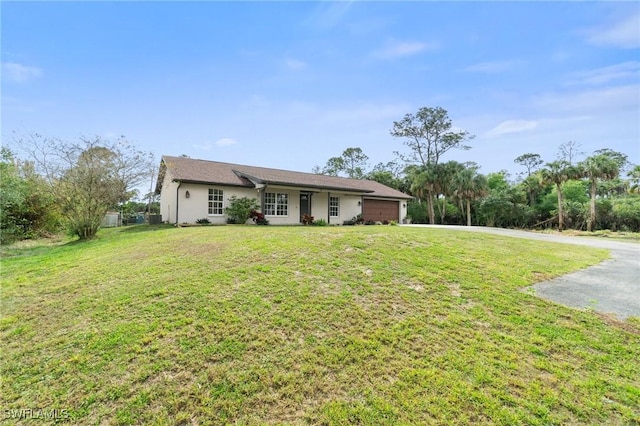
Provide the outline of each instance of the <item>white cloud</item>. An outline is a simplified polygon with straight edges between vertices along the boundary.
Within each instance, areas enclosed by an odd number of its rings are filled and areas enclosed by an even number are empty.
[[[233,139],[229,138],[221,138],[215,142],[215,145],[222,147],[227,146],[234,145],[238,142]]]
[[[397,23],[397,18],[387,15],[383,16],[370,16],[366,17],[360,16],[356,18],[355,17],[350,19],[346,26],[350,33],[359,36],[366,36],[388,33],[388,27]]]
[[[504,121],[489,131],[486,135],[488,137],[493,137],[502,135],[507,134],[515,133],[519,133],[535,129],[539,124],[535,121],[523,120],[508,120]]]
[[[587,41],[593,45],[607,47],[614,47],[628,49],[640,48],[640,14],[636,14],[627,17],[606,28],[594,28],[587,31],[588,35]]]
[[[544,94],[534,98],[534,104],[539,107],[556,111],[576,113],[582,114],[596,112],[607,112],[633,109],[637,110],[640,109],[640,85],[635,84],[613,87],[607,87],[596,89],[565,93],[552,93]]]
[[[15,82],[20,83],[24,83],[34,79],[40,78],[43,74],[42,69],[36,67],[28,66],[16,63],[2,63],[3,72],[8,79]]]
[[[292,58],[286,58],[284,62],[285,65],[288,69],[296,71],[306,69],[309,65],[304,61]]]
[[[501,61],[492,61],[479,63],[466,67],[461,71],[468,72],[495,73],[505,72],[516,68],[524,64],[524,61],[518,60],[505,60]]]
[[[373,56],[380,59],[394,59],[418,54],[424,51],[438,49],[439,45],[434,42],[427,43],[414,41],[394,41],[388,43],[382,48],[374,52]]]
[[[214,142],[207,141],[201,144],[193,144],[192,146],[203,151],[211,151],[215,147],[224,147],[234,145],[238,142],[233,139],[229,138],[221,138]]]
[[[572,81],[571,84],[577,84],[598,85],[608,83],[613,80],[631,79],[638,80],[640,76],[640,62],[636,61],[630,61],[610,66],[586,71],[581,71],[571,74]]]
[[[334,27],[344,20],[347,13],[354,3],[354,0],[349,1],[320,2],[309,17],[303,21],[304,27],[313,27],[317,29],[328,29]]]

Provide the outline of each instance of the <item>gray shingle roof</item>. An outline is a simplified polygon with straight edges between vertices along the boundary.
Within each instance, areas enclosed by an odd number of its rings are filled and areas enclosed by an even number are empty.
[[[254,183],[260,183],[301,187],[301,188],[335,190],[362,193],[368,196],[387,198],[410,199],[411,197],[401,192],[374,181],[353,179],[300,172],[234,164],[181,157],[163,156],[161,169],[157,187],[161,188],[164,175],[162,167],[166,167],[174,180],[186,182],[250,187],[254,187]]]

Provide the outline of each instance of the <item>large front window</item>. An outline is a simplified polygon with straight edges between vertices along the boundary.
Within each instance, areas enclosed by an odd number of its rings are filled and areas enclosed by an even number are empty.
[[[288,194],[280,193],[265,193],[264,202],[264,211],[265,215],[272,216],[288,216]]]
[[[329,211],[330,217],[338,217],[339,215],[339,197],[330,197],[329,204]]]
[[[223,189],[209,188],[208,197],[208,215],[223,215]]]

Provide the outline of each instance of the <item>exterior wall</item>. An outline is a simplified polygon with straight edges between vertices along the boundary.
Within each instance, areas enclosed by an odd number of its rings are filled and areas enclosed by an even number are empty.
[[[223,189],[223,208],[228,207],[231,196],[254,198],[260,203],[261,195],[259,189],[213,185],[183,183],[179,185],[174,181],[167,170],[160,195],[160,200],[162,220],[169,223],[194,223],[199,219],[206,218],[215,224],[226,224],[227,215],[208,215],[208,192],[209,188]],[[309,191],[313,192],[311,200],[311,214],[316,219],[323,219],[333,225],[340,225],[344,222],[362,213],[362,197],[351,193],[331,192],[315,190],[311,187]],[[264,190],[267,192],[284,193],[288,194],[288,214],[284,216],[269,215],[265,217],[274,225],[288,225],[300,223],[300,192],[306,192],[306,190],[297,187],[275,186],[269,186]],[[329,195],[339,198],[339,215],[335,217],[329,217]],[[399,221],[406,217],[406,200],[399,200]],[[176,218],[176,203],[179,208],[179,214]],[[190,197],[185,197],[188,190]],[[179,196],[176,201],[176,191]]]
[[[176,223],[176,191],[178,184],[172,181],[172,177],[167,169],[163,182],[160,195],[160,213],[164,222],[171,223]]]
[[[361,206],[357,204],[361,201],[361,196],[357,195],[334,192],[320,191],[312,191],[313,193],[311,200],[311,214],[315,220],[322,219],[331,224],[342,224],[345,220],[350,220],[355,216],[361,213]],[[280,189],[272,186],[267,189],[267,192],[289,193],[289,216],[285,218],[277,216],[266,216],[271,224],[296,224],[300,223],[300,192],[307,192],[298,188],[294,189]],[[335,217],[329,217],[329,196],[339,198],[339,216]]]
[[[277,225],[296,224],[300,223],[300,190],[287,187],[277,186],[270,186],[272,185],[266,187],[265,192],[271,193],[284,194],[288,194],[288,207],[286,216],[268,215],[264,215],[271,225]]]
[[[259,204],[259,194],[256,189],[215,185],[194,184],[184,183],[179,187],[179,214],[178,219],[179,223],[194,223],[199,219],[207,218],[212,224],[225,224],[227,219],[227,215],[210,215],[208,207],[209,193],[210,188],[223,190],[223,209],[229,206],[229,199],[233,196],[240,198],[244,197],[256,199]],[[189,191],[189,198],[186,198],[186,191]]]
[[[360,195],[349,194],[334,192],[330,192],[329,194],[325,194],[325,203],[323,213],[324,217],[328,216],[328,196],[339,198],[339,216],[335,217],[334,216],[330,217],[329,223],[335,225],[337,224],[342,225],[344,221],[350,220],[362,212],[362,207],[360,203],[362,199]]]
[[[312,201],[311,214],[314,218],[314,220],[323,219],[329,223],[328,212],[328,192],[319,192],[313,194]],[[337,224],[337,221],[333,222]]]
[[[361,196],[357,195],[334,192],[321,191],[310,188],[309,191],[313,192],[311,200],[311,214],[316,219],[323,219],[331,224],[342,224],[345,220],[350,220],[355,216],[361,213],[361,206],[357,204],[361,201]],[[283,193],[288,195],[288,216],[265,215],[272,225],[291,225],[300,223],[300,193],[308,190],[295,187],[269,185],[265,190],[266,192]],[[329,211],[328,207],[329,195],[339,197],[339,216],[329,218]]]
[[[400,200],[400,219],[399,223],[405,223],[403,222],[406,218],[407,214],[407,208],[408,200]]]

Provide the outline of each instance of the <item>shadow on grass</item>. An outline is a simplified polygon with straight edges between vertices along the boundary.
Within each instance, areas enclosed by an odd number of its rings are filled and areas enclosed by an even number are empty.
[[[141,233],[174,228],[173,224],[161,224],[155,225],[142,224],[111,228],[106,228],[99,230],[98,234],[95,238],[88,240],[81,240],[76,237],[67,236],[60,234],[53,237],[19,241],[12,244],[0,246],[0,258],[12,258],[47,254],[52,255],[59,250],[65,250],[73,248],[85,246],[94,242],[114,238],[121,234]]]
[[[151,225],[147,224],[129,225],[117,228],[116,232],[129,233],[138,233],[147,232],[165,229],[172,229],[176,227],[172,224],[168,224],[163,224]]]
[[[32,240],[25,240],[14,243],[10,245],[6,245],[0,246],[0,258],[11,258],[29,256],[34,256],[47,253],[59,248],[64,247],[77,242],[77,240],[70,240],[69,237],[56,236],[51,238],[44,238]]]

